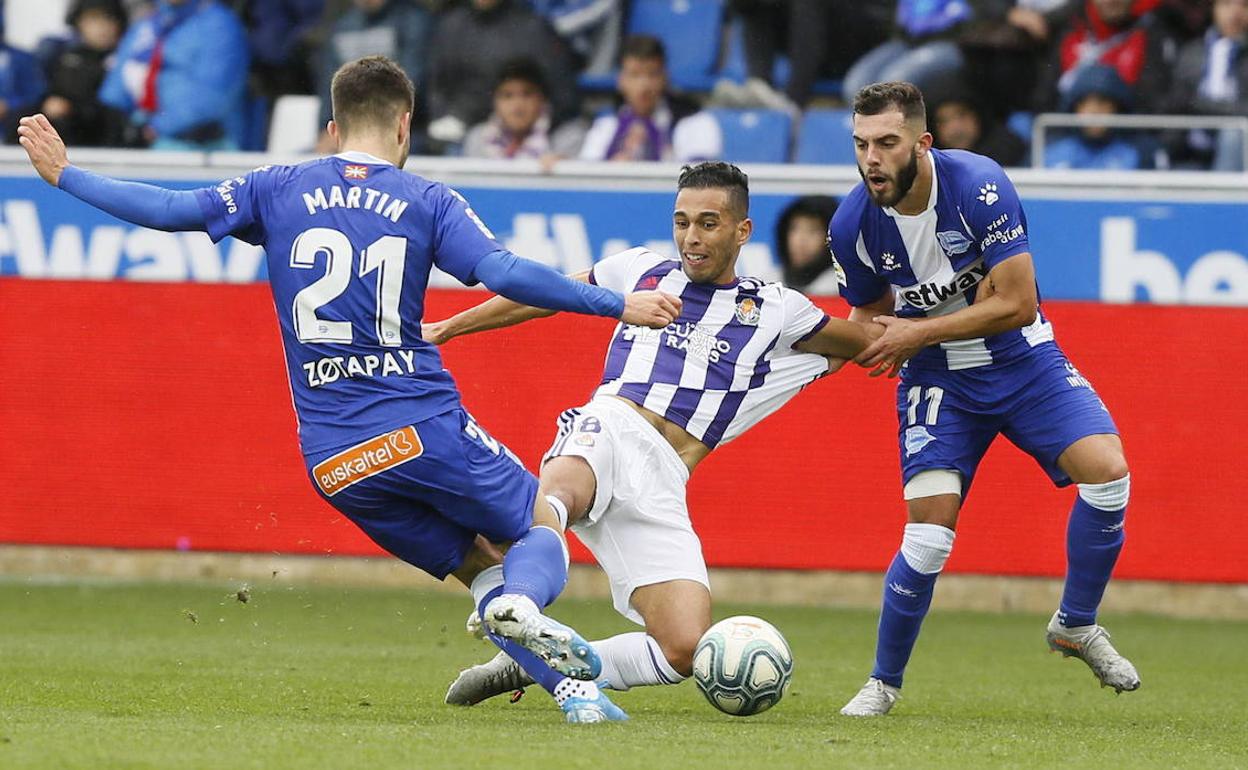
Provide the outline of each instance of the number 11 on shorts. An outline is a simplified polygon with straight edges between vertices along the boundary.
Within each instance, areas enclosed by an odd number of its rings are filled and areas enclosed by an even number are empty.
[[[924,422],[928,425],[933,425],[937,423],[939,409],[944,393],[943,389],[935,385],[926,389],[927,408]],[[912,386],[907,392],[907,425],[917,425],[919,407],[924,398],[924,389],[920,386]]]

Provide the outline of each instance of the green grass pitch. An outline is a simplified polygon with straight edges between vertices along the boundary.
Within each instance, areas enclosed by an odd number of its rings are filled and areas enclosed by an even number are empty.
[[[570,726],[539,689],[512,706],[501,698],[467,710],[443,705],[445,686],[461,667],[490,657],[491,649],[462,632],[468,596],[363,589],[251,586],[245,604],[235,595],[240,586],[142,583],[40,584],[11,579],[0,584],[0,768],[477,768],[616,768],[1021,767],[1248,767],[1248,623],[1178,621],[1140,616],[1106,618],[1118,646],[1136,662],[1144,683],[1140,691],[1119,696],[1099,688],[1084,664],[1045,653],[1043,617],[932,611],[909,672],[904,699],[887,718],[861,721],[839,717],[837,710],[865,679],[873,645],[875,613],[797,608],[717,605],[716,618],[743,612],[765,616],[788,636],[796,657],[795,681],[786,700],[758,718],[733,718],[714,711],[690,683],[668,688],[639,688],[615,698],[633,717],[625,724]],[[633,629],[603,602],[564,602],[553,612],[592,637]]]

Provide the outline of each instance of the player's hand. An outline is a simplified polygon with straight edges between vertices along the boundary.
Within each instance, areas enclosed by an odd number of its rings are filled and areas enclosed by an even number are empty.
[[[435,345],[441,345],[453,338],[445,322],[430,322],[421,324],[421,333],[422,339]]]
[[[62,171],[69,165],[65,144],[46,116],[40,113],[33,116],[20,118],[18,129],[19,142],[26,151],[33,167],[43,179],[53,186],[58,186]]]
[[[620,319],[626,324],[644,326],[656,329],[661,329],[674,322],[681,312],[681,298],[659,291],[639,291],[625,295],[625,307]]]
[[[870,376],[877,377],[887,372],[889,378],[896,377],[904,363],[929,344],[921,323],[892,316],[881,315],[874,318],[873,321],[884,326],[886,331],[853,360],[863,368],[871,368]]]

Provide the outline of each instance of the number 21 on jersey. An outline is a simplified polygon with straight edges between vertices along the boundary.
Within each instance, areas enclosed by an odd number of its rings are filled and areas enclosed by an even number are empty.
[[[324,275],[298,292],[293,301],[293,324],[298,339],[304,343],[351,343],[353,339],[351,322],[320,319],[317,309],[331,302],[346,291],[353,276],[354,248],[347,236],[339,230],[318,227],[306,230],[297,237],[291,249],[290,264],[292,268],[309,269],[315,267],[318,255],[325,254],[326,270]],[[379,345],[387,347],[401,347],[402,343],[399,311],[407,244],[407,238],[387,235],[379,238],[361,251],[358,275],[362,278],[372,272],[377,271],[376,290],[375,329]]]

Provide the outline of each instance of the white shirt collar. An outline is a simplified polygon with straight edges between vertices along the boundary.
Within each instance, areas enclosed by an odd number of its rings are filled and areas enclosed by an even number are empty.
[[[354,163],[394,165],[391,161],[386,160],[361,151],[349,151],[338,153],[335,157]]]

